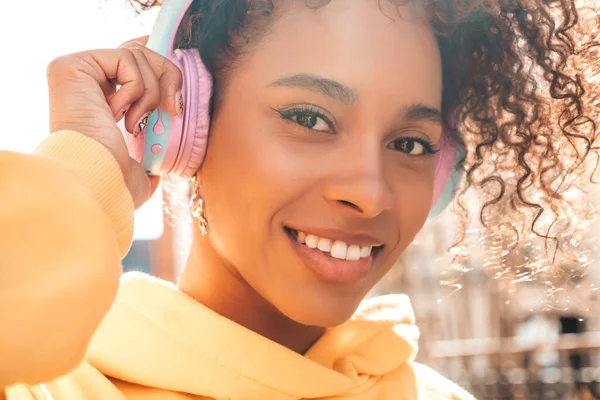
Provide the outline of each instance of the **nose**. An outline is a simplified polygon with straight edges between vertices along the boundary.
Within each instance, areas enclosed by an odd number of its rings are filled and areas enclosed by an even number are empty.
[[[338,165],[339,173],[329,179],[323,187],[323,197],[335,207],[343,211],[365,219],[373,218],[393,208],[393,195],[390,186],[386,180],[380,155],[367,155],[363,152],[355,157],[347,157],[345,162]]]

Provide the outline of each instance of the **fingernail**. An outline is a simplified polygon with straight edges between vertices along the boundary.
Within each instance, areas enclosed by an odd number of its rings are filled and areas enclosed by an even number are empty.
[[[175,98],[176,100],[176,108],[177,114],[179,118],[182,118],[184,109],[184,100],[181,91],[178,91],[176,94]]]
[[[136,137],[145,129],[147,124],[150,113],[145,113],[140,119],[136,125],[133,132],[133,136]]]
[[[129,107],[127,106],[128,107],[124,107],[115,115],[115,119],[118,123],[122,118],[127,112]]]

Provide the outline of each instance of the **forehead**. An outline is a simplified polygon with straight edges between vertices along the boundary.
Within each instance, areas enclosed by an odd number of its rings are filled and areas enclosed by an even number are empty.
[[[397,98],[400,91],[407,101],[434,103],[441,106],[441,62],[435,35],[426,22],[416,17],[412,6],[393,6],[391,2],[376,0],[333,0],[327,5],[314,10],[305,5],[305,0],[295,0],[282,6],[282,12],[248,61],[251,65],[258,84],[267,84],[279,78],[300,73],[309,73],[337,80],[355,89],[363,99],[373,95],[380,99],[390,96]]]

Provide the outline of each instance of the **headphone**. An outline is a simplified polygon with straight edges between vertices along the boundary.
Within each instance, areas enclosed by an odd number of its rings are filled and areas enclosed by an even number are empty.
[[[136,138],[131,135],[125,135],[130,155],[142,164],[147,174],[152,175],[174,174],[189,179],[199,170],[205,156],[210,124],[210,106],[213,83],[212,77],[204,65],[197,49],[173,49],[175,38],[182,20],[194,0],[164,0],[146,47],[164,56],[180,68],[183,76],[182,94],[184,99],[183,118],[170,115],[159,108],[149,116],[145,130]],[[435,156],[435,176],[432,206],[428,219],[432,219],[443,211],[452,200],[462,176],[458,166],[465,152],[445,131],[439,142],[439,150]]]

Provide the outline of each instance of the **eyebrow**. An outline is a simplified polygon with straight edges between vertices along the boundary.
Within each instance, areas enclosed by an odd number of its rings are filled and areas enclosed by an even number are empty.
[[[269,84],[269,86],[280,87],[297,87],[320,92],[345,104],[350,105],[357,105],[359,98],[358,92],[346,85],[336,81],[310,74],[298,74],[281,78]],[[400,119],[410,122],[429,122],[442,125],[442,114],[441,109],[421,103],[417,103],[402,108],[399,113]]]
[[[401,109],[400,114],[400,118],[406,121],[413,122],[429,122],[437,124],[442,125],[442,111],[438,108],[434,107],[421,103],[416,103]]]
[[[269,86],[284,87],[296,87],[303,88],[314,91],[320,92],[345,104],[350,105],[354,105],[358,102],[359,96],[353,89],[339,82],[329,79],[309,74],[297,74],[295,75],[281,78],[271,83]]]

